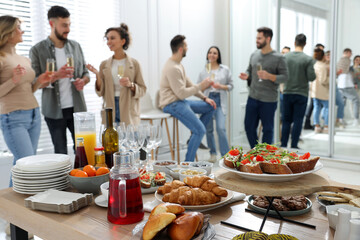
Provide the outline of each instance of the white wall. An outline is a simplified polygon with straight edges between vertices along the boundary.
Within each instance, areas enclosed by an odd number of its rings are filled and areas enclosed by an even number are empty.
[[[231,31],[231,64],[234,83],[234,88],[231,97],[231,111],[229,111],[231,127],[230,136],[230,144],[234,144],[244,146],[248,146],[248,142],[245,134],[244,125],[245,108],[248,94],[247,84],[246,81],[240,80],[238,77],[239,73],[246,71],[249,63],[250,56],[256,49],[256,29],[263,26],[269,27],[273,29],[274,36],[272,42],[272,46],[275,50],[276,44],[276,36],[277,32],[276,23],[276,0],[241,0],[243,1],[231,0],[231,17],[232,19],[230,33]]]

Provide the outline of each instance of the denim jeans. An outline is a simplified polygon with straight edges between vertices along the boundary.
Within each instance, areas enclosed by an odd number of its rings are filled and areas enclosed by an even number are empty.
[[[74,114],[73,108],[65,108],[67,109],[62,109],[63,117],[62,119],[53,119],[45,117],[45,120],[47,124],[51,137],[54,147],[55,153],[67,154],[67,138],[66,133],[67,127],[71,133],[74,145],[73,144],[74,153],[75,151],[75,142],[74,125],[73,112]]]
[[[189,161],[193,162],[195,158],[196,152],[206,131],[205,127],[210,121],[214,113],[214,108],[210,105],[205,102],[201,101],[180,100],[171,103],[165,106],[163,110],[166,113],[168,113],[175,117],[187,127],[192,133],[190,140],[188,144],[188,149],[186,154],[185,161]],[[201,114],[200,119],[195,115],[196,113]]]
[[[322,115],[322,116],[324,119],[324,125],[327,126],[328,126],[328,100],[323,100],[315,98],[313,98],[314,106],[314,125],[319,125],[320,123],[320,111]]]
[[[277,107],[277,102],[264,102],[248,97],[246,108],[245,121],[245,129],[248,140],[251,148],[255,147],[258,141],[257,129],[260,119],[263,127],[262,133],[263,131],[263,137],[262,142],[265,143],[272,144],[273,140],[274,128],[274,117],[275,111]]]
[[[215,101],[217,107],[214,114],[215,119],[216,123],[216,130],[218,135],[218,139],[220,148],[220,152],[223,157],[229,150],[229,148],[227,138],[225,125],[226,117],[223,112],[221,106],[220,101],[220,93],[214,93],[210,92],[209,97]],[[210,154],[216,154],[216,146],[213,131],[214,130],[213,123],[213,119],[211,119],[211,120],[206,127],[206,135],[208,147],[210,148]]]
[[[338,106],[337,111],[337,119],[343,119],[344,117],[344,102],[343,97],[337,86],[336,87],[336,105]]]
[[[291,148],[298,148],[298,143],[300,136],[302,128],[304,116],[306,110],[308,97],[303,96],[298,94],[284,94],[283,99],[284,116],[283,117],[282,127],[281,146],[286,148],[288,141],[290,133],[291,125],[293,124],[292,128],[291,137]]]
[[[344,103],[345,104],[347,99],[351,100],[352,101],[353,113],[354,119],[359,119],[359,97],[355,88],[340,88],[339,90],[341,93],[343,97]]]
[[[115,97],[115,121],[116,123],[120,123],[120,117],[119,102],[119,97]]]
[[[15,111],[5,114],[0,114],[1,123],[1,127],[4,139],[9,149],[12,153],[14,157],[13,164],[14,166],[18,159],[28,156],[36,154],[41,127],[41,117],[39,108],[28,110],[19,110]],[[10,178],[10,187],[12,186],[12,182]]]

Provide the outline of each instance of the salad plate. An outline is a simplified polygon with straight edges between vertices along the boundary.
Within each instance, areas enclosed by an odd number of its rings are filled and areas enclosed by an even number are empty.
[[[149,188],[145,188],[141,187],[141,190],[142,194],[147,194],[156,192],[159,186],[152,186]],[[174,179],[170,176],[167,175],[165,176],[166,182],[172,182],[173,180]]]
[[[268,173],[259,174],[244,172],[239,171],[236,169],[227,167],[224,163],[224,159],[219,160],[219,166],[224,169],[228,171],[233,172],[242,177],[250,180],[262,182],[277,182],[292,181],[297,179],[303,176],[310,174],[319,170],[324,167],[323,165],[319,160],[316,164],[314,169],[312,170],[300,173],[286,174],[266,174]]]

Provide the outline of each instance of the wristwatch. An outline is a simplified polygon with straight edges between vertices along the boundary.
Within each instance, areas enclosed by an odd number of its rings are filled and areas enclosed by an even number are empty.
[[[130,88],[134,88],[135,86],[134,82],[132,82],[131,81]]]

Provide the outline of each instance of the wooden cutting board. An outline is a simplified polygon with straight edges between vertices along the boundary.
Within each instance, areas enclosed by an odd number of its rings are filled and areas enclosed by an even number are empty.
[[[224,170],[220,170],[215,173],[215,178],[216,183],[225,188],[250,195],[275,196],[280,196],[309,195],[315,192],[322,191],[332,191],[349,193],[355,195],[360,196],[360,186],[354,186],[354,188],[350,188],[344,187],[345,184],[334,182],[330,180],[326,173],[320,170],[315,173],[311,173],[293,181],[281,182],[259,182],[246,179],[235,173]]]

